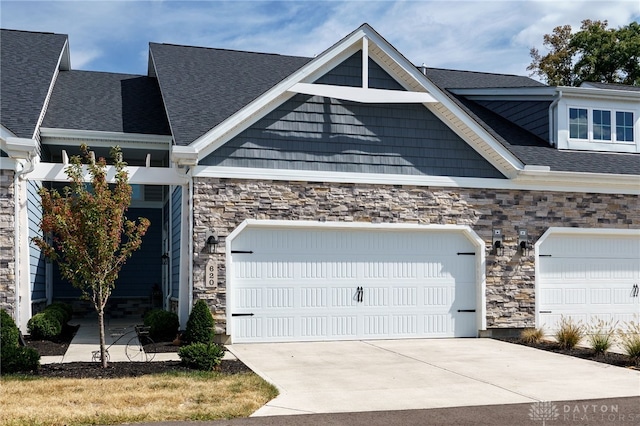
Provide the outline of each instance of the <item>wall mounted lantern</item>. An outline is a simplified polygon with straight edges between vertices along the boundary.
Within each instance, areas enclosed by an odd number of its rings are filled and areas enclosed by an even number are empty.
[[[207,233],[206,242],[207,251],[209,254],[213,254],[216,252],[216,248],[219,243],[219,239],[216,232],[212,231]]]
[[[500,229],[495,229],[494,227],[492,237],[492,247],[491,254],[497,255],[496,254],[502,255],[503,251],[503,237],[502,230]]]
[[[531,240],[528,234],[528,233],[527,229],[522,228],[518,228],[518,247],[521,254],[524,255],[528,253],[528,252],[532,247]]]
[[[169,256],[168,253],[165,252],[161,257],[162,263],[163,265],[167,265],[169,260]]]

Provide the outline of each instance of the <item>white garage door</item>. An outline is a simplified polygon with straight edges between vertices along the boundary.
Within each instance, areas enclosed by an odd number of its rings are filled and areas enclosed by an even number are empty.
[[[473,244],[460,232],[433,232],[333,229],[300,229],[247,227],[232,242],[231,253],[230,295],[231,331],[233,343],[250,342],[304,341],[434,337],[468,337],[477,335],[475,258]]]
[[[571,317],[585,324],[592,324],[596,317],[605,320],[628,321],[640,313],[640,301],[638,285],[640,284],[640,232],[611,235],[568,235],[563,233],[551,234],[540,244],[539,251],[538,308],[539,312],[538,325],[549,331],[555,331],[562,316]]]

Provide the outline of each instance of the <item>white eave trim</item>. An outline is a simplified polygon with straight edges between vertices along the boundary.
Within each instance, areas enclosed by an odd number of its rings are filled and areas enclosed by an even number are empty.
[[[168,149],[172,141],[172,136],[168,135],[159,135],[132,133],[70,129],[48,128],[43,127],[39,129],[43,145],[67,145],[71,142],[86,142],[93,147],[111,147],[117,144],[127,144],[126,148],[157,149]]]
[[[425,92],[413,92],[394,90],[363,88],[344,86],[339,86],[319,84],[297,83],[292,86],[288,91],[294,93],[298,93],[351,101],[362,103],[433,103],[438,102],[433,96]]]
[[[7,154],[11,158],[19,160],[31,160],[37,153],[37,141],[33,139],[13,137],[8,137],[3,140],[1,147]]]
[[[171,161],[179,166],[184,166],[191,167],[197,165],[198,161],[198,153],[193,146],[173,146],[171,152]]]
[[[430,176],[335,172],[231,167],[215,166],[196,166],[193,171],[193,177],[240,179],[257,180],[290,181],[392,185],[428,186],[462,188],[520,190],[533,190],[567,192],[583,192],[640,195],[640,176],[629,175],[588,174],[564,172],[521,171],[515,179],[474,178],[466,177]]]
[[[558,86],[557,90],[563,92],[563,97],[576,98],[604,99],[610,101],[618,101],[623,100],[639,102],[640,100],[640,92],[636,91],[632,91],[611,89],[594,88],[586,87],[572,87]]]

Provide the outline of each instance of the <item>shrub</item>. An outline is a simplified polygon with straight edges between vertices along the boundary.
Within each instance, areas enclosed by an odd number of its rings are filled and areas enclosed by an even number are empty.
[[[50,317],[57,319],[61,326],[65,324],[66,324],[66,315],[65,311],[64,311],[59,308],[55,307],[51,308],[47,307],[41,312],[44,313]]]
[[[584,328],[580,321],[576,323],[573,319],[562,316],[561,319],[559,328],[555,335],[556,338],[561,347],[565,349],[572,349],[577,345],[584,336]]]
[[[57,317],[51,311],[47,312],[44,311],[33,316],[28,322],[27,327],[32,337],[36,339],[44,339],[46,340],[53,339],[61,333],[62,327]]]
[[[193,343],[179,349],[178,355],[181,359],[182,364],[190,368],[207,371],[212,370],[220,364],[225,350],[222,346],[214,343],[204,344],[206,343]]]
[[[65,324],[71,320],[73,316],[73,309],[71,305],[66,303],[60,302],[54,302],[46,307],[45,310],[52,309],[56,309],[61,311],[64,313],[64,317],[63,324]]]
[[[629,321],[625,323],[624,329],[617,331],[620,338],[620,344],[627,355],[638,364],[640,361],[640,322]]]
[[[193,308],[188,320],[185,333],[185,338],[188,343],[203,343],[207,344],[213,342],[215,322],[209,308],[204,300],[200,299],[196,303]]]
[[[177,314],[159,309],[155,309],[147,313],[144,318],[144,325],[150,327],[150,337],[156,341],[172,341],[177,335],[179,327],[179,320]]]
[[[19,330],[11,316],[3,309],[0,309],[0,349],[7,347],[13,347],[18,346],[19,338]]]
[[[0,373],[3,374],[34,371],[38,369],[40,362],[40,355],[35,349],[27,347],[17,346],[11,346],[7,347],[3,347],[0,351]]]
[[[587,327],[586,332],[588,341],[591,348],[597,354],[604,354],[612,346],[615,330],[617,323],[614,324],[612,321],[605,321],[599,318],[594,324]]]
[[[544,336],[544,332],[543,328],[527,328],[521,331],[520,339],[523,343],[528,344],[532,344],[540,342]]]

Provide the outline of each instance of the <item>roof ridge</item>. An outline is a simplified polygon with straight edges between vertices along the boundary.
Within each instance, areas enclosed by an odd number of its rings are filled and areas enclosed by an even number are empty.
[[[252,51],[236,49],[226,48],[222,48],[202,46],[197,46],[180,44],[172,43],[167,43],[149,42],[150,45],[154,44],[159,45],[190,48],[198,49],[211,50],[232,52],[243,53],[248,53],[253,54],[275,56],[288,57],[309,59],[313,59],[312,57],[296,55],[290,55],[277,53]]]
[[[430,67],[426,66],[427,70],[434,70],[449,71],[460,72],[480,74],[492,75],[511,76],[517,77],[530,78],[530,77],[518,74],[500,73],[483,71],[465,70],[446,68],[434,67]],[[421,66],[417,66],[417,68],[421,68]]]
[[[1,31],[7,31],[25,33],[37,34],[50,35],[55,35],[64,36],[68,37],[68,34],[43,31],[22,30],[18,29],[2,28],[0,28]]]

